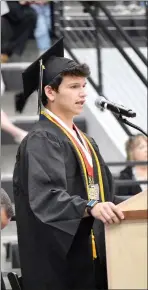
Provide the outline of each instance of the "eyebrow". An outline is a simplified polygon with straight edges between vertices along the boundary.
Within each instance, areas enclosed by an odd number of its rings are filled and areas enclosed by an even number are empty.
[[[68,86],[75,85],[80,85],[80,83],[72,83],[68,84]],[[86,85],[88,83],[86,82],[83,84]]]

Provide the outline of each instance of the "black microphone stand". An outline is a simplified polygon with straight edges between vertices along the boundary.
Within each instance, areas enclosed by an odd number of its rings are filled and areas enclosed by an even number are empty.
[[[136,125],[128,121],[127,119],[123,118],[124,117],[120,114],[118,118],[120,121],[127,125],[129,125],[129,126],[134,128],[138,130],[142,133],[147,137],[148,137],[148,134],[139,127]]]

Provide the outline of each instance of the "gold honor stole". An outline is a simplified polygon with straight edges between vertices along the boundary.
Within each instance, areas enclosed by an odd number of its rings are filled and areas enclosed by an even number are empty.
[[[91,200],[91,188],[93,188],[93,168],[88,170],[88,164],[86,163],[86,159],[82,151],[78,145],[76,141],[73,137],[57,120],[52,117],[47,113],[45,111],[41,111],[41,115],[43,115],[53,123],[57,125],[64,133],[70,140],[73,146],[76,151],[78,156],[83,170],[85,181],[88,199],[89,200]],[[99,160],[95,151],[91,143],[88,139],[83,132],[81,132],[74,124],[75,129],[79,134],[81,136],[84,138],[87,144],[89,152],[91,152],[93,155],[96,163],[97,169],[98,178],[99,182],[99,189],[102,203],[103,202],[105,201],[104,189],[102,176],[101,169],[100,165]],[[92,230],[91,234],[92,238],[92,245],[93,257],[94,259],[98,257],[97,256],[95,241],[93,230]]]

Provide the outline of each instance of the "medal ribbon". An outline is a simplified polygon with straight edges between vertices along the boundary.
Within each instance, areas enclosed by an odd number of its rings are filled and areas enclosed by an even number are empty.
[[[81,149],[82,148],[77,145],[82,155],[86,168],[88,177],[88,181],[89,185],[94,184],[94,177],[93,164],[91,161],[91,165],[90,164],[88,161],[87,157]],[[86,143],[84,138],[82,134],[76,126],[77,125],[73,124],[73,127],[75,131],[80,138],[83,143],[83,145],[87,151],[90,155],[91,156],[91,160],[92,161],[92,157],[91,152],[87,143]],[[76,141],[77,143],[77,140]]]

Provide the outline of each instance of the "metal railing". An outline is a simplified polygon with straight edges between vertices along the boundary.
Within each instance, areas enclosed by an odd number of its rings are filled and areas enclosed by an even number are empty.
[[[137,165],[144,165],[148,166],[148,161],[125,161],[123,162],[109,162],[105,163],[108,164],[106,165],[110,167],[111,166],[124,166],[133,167]]]
[[[148,82],[144,76],[140,71],[136,65],[131,59],[122,47],[121,45],[108,29],[107,29],[102,21],[97,17],[98,13],[98,10],[101,9],[112,23],[113,24],[114,24],[117,30],[128,44],[136,53],[144,64],[148,67],[148,62],[146,58],[142,54],[138,48],[137,49],[134,43],[132,43],[132,42],[127,34],[117,22],[113,17],[107,8],[99,1],[94,2],[95,9],[89,5],[86,1],[80,1],[90,14],[94,22],[94,23],[96,30],[98,30],[98,26],[100,31],[100,27],[103,32],[109,39],[112,43],[119,51],[131,67],[137,75],[141,80],[146,87],[148,88]],[[97,46],[96,49],[100,50],[99,46],[98,48]]]
[[[114,179],[115,184],[118,188],[118,186],[123,187],[132,186],[137,185],[148,184],[148,180],[138,180],[137,182],[137,180],[123,179],[125,180],[121,179],[123,180],[119,179]]]
[[[111,15],[110,11],[106,8],[107,7],[103,5],[102,2],[98,1],[98,7],[103,11],[110,21],[115,27],[115,29],[117,29],[120,34],[128,44],[135,52],[147,67],[148,65],[148,61],[138,48],[137,48],[131,39],[128,35],[118,23],[115,18]]]
[[[121,186],[119,187],[133,186],[137,185],[148,184],[148,177],[147,180],[141,180],[125,179],[120,179],[120,176],[114,176],[113,174],[115,185],[116,187]],[[127,167],[132,167],[140,165],[143,166],[148,166],[148,161],[127,161],[123,162],[108,162],[105,164],[109,167],[122,167],[120,166]]]

